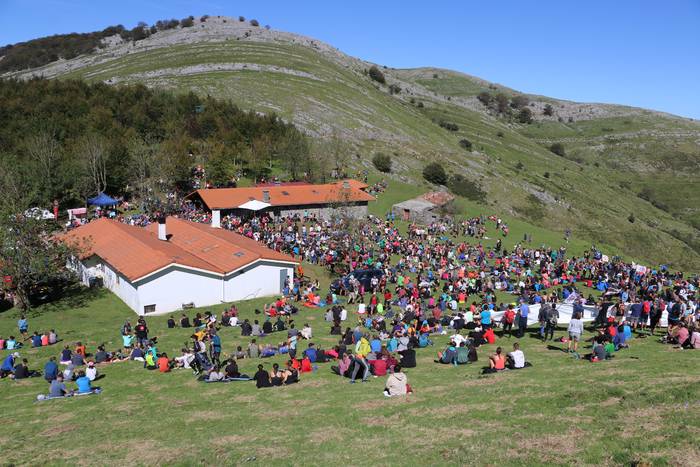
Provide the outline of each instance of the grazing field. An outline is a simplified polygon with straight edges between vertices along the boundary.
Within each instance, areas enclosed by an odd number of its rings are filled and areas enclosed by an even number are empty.
[[[418,368],[405,370],[415,393],[403,398],[383,398],[384,378],[354,385],[330,372],[330,363],[320,364],[317,372],[302,375],[302,382],[293,386],[257,390],[252,382],[200,384],[188,369],[165,374],[145,370],[136,362],[113,363],[99,369],[105,376],[98,384],[105,390],[100,396],[35,402],[36,395],[48,391],[42,377],[17,382],[7,379],[0,381],[0,406],[4,427],[0,440],[4,464],[105,464],[193,464],[197,463],[320,464],[570,464],[575,463],[617,465],[638,462],[697,466],[700,451],[694,441],[700,433],[700,377],[696,352],[675,350],[651,338],[634,340],[629,350],[618,352],[612,361],[594,363],[573,359],[555,347],[528,336],[520,341],[533,368],[485,376],[480,375],[481,366],[499,344],[508,349],[515,340],[506,337],[479,349],[479,363],[458,368],[432,363],[436,352],[447,341],[445,336],[436,337],[434,347],[418,350]],[[62,345],[82,340],[93,353],[97,344],[106,343],[109,351],[120,346],[120,325],[134,314],[114,296],[106,292],[82,291],[55,304],[42,306],[29,314],[30,330],[55,328],[64,341],[50,348],[21,350],[32,368],[41,368],[49,356],[58,354]],[[148,318],[151,334],[159,337],[159,349],[174,357],[188,337],[187,329],[167,329],[165,316]],[[295,322],[311,324],[315,342],[327,349],[335,343],[319,310],[302,309]],[[221,330],[225,354],[249,342],[236,327]],[[0,336],[16,331],[16,310],[0,314]],[[241,360],[240,370],[252,375],[258,363],[283,362],[278,358]],[[259,319],[254,310],[263,300],[240,303],[242,318]],[[278,343],[286,336],[273,334],[259,341]],[[208,308],[220,312],[223,306]]]

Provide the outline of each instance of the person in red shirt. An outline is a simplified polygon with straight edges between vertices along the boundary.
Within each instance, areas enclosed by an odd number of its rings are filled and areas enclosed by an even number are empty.
[[[86,356],[86,347],[80,342],[79,341],[76,345],[75,351],[76,353],[81,355],[85,360]]]
[[[514,322],[515,316],[515,312],[512,305],[509,305],[503,316],[503,337],[507,331],[510,338],[512,335],[512,327]]]
[[[161,373],[169,372],[171,369],[171,363],[166,353],[164,353],[158,358],[157,363],[158,368]]]
[[[313,370],[311,362],[307,355],[302,359],[301,364],[301,370],[299,370],[303,373],[308,372],[312,372]]]
[[[370,365],[372,374],[376,377],[383,376],[387,375],[387,361],[383,359],[379,359],[373,360],[368,361]]]

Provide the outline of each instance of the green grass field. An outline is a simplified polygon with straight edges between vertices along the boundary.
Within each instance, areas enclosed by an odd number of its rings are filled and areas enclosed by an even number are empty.
[[[456,368],[432,362],[448,337],[436,336],[434,347],[418,350],[418,368],[405,370],[415,393],[403,398],[383,398],[384,377],[353,385],[330,372],[330,363],[320,364],[317,372],[302,375],[302,382],[288,387],[257,390],[253,383],[206,384],[198,382],[188,369],[165,374],[147,371],[137,362],[112,363],[99,369],[106,376],[98,382],[104,391],[100,396],[36,402],[36,395],[49,389],[41,377],[22,381],[0,380],[0,408],[4,429],[0,437],[0,461],[4,464],[135,465],[248,464],[256,465],[341,464],[457,465],[468,464],[511,465],[619,465],[640,462],[687,466],[698,463],[700,450],[694,440],[700,433],[700,377],[696,352],[675,350],[651,338],[633,340],[630,349],[618,353],[613,360],[596,364],[574,359],[565,353],[528,336],[519,341],[533,368],[484,376],[479,371],[498,344],[509,350],[516,339],[505,337],[479,349],[479,363]],[[135,319],[135,314],[113,295],[105,291],[80,290],[60,301],[29,311],[30,330],[56,329],[63,342],[53,347],[20,351],[34,369],[42,369],[49,356],[59,354],[62,345],[83,341],[92,353],[101,342],[111,351],[121,346],[120,328],[125,319]],[[159,350],[174,358],[191,333],[183,329],[167,329],[166,316],[147,318],[152,335],[158,336]],[[299,327],[308,322],[314,329],[314,342],[326,349],[337,343],[320,311],[302,308],[295,321]],[[521,240],[524,232],[532,233],[535,243],[562,244],[561,235],[507,218],[512,234],[503,241],[506,248]],[[396,191],[418,195],[422,189],[392,184],[393,190],[379,197],[371,211],[381,216],[396,199]],[[237,328],[223,328],[221,333],[225,355],[250,342]],[[16,333],[17,309],[0,313],[0,336]],[[265,303],[265,298],[238,303],[242,318],[263,319],[254,312]],[[242,372],[253,374],[258,364],[284,363],[281,357],[266,359],[245,359],[238,363]],[[306,274],[319,278],[324,291],[331,279],[322,268],[305,264]],[[464,201],[460,208],[464,215],[480,215],[479,207]],[[273,334],[258,341],[278,344],[287,335]],[[573,254],[589,246],[576,239],[568,247]],[[225,304],[199,310],[221,313]],[[499,294],[498,301],[510,301],[509,295]],[[560,328],[555,337],[565,335]]]
[[[527,465],[556,464],[619,465],[642,461],[657,464],[692,465],[700,458],[700,451],[694,440],[700,432],[700,379],[695,352],[675,350],[651,338],[634,340],[629,350],[619,352],[612,361],[592,363],[576,360],[528,336],[520,341],[533,368],[483,377],[478,370],[496,345],[479,348],[479,364],[456,368],[432,363],[436,352],[447,340],[441,335],[433,348],[418,351],[418,368],[406,370],[415,393],[404,398],[387,400],[381,394],[384,378],[354,385],[330,373],[329,362],[291,387],[257,390],[253,383],[199,384],[188,369],[166,374],[146,371],[136,362],[115,363],[101,368],[103,394],[86,398],[35,402],[36,395],[48,389],[42,378],[19,381],[0,380],[0,407],[5,428],[0,438],[3,463],[10,464],[212,464],[320,464],[458,464]],[[42,367],[49,356],[58,354],[62,343],[86,342],[90,351],[103,342],[109,350],[120,346],[120,325],[134,314],[112,294],[85,292],[56,304],[37,309],[29,314],[31,329],[56,328],[64,342],[50,348],[22,350],[33,368]],[[188,338],[187,329],[168,330],[163,316],[148,318],[151,334],[159,336],[159,349],[173,356]],[[327,349],[335,343],[319,310],[304,310],[295,321],[313,326],[315,341]],[[250,341],[238,329],[226,328],[221,331],[225,354]],[[12,311],[0,315],[0,335],[14,332],[18,312]],[[240,304],[242,318],[260,318],[253,311],[263,303],[262,299]],[[260,358],[240,361],[241,370],[253,374]],[[516,339],[502,338],[496,342],[508,349]],[[277,343],[285,337],[274,334],[260,341]],[[268,369],[280,357],[262,361]],[[220,312],[223,306],[207,308]]]

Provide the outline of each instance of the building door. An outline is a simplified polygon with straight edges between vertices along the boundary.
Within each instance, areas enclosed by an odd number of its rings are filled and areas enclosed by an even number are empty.
[[[410,210],[408,209],[404,209],[403,212],[403,216],[402,216],[404,221],[408,221],[410,217]]]
[[[279,292],[282,293],[286,284],[288,275],[288,271],[287,268],[284,268],[280,270],[280,281]]]

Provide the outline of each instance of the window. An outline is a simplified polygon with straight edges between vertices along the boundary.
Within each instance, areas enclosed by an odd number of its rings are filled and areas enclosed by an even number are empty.
[[[144,314],[154,313],[156,310],[156,305],[154,304],[150,304],[152,305],[145,305],[144,308]]]

